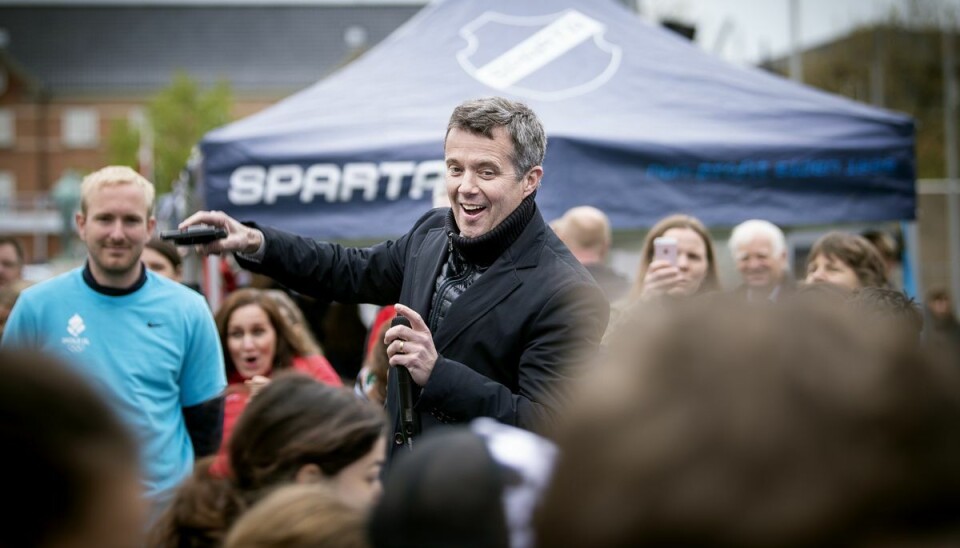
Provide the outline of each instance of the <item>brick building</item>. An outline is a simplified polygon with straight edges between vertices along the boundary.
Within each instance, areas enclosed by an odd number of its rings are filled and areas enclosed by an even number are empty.
[[[233,118],[247,116],[319,80],[387,36],[422,7],[423,2],[279,2],[269,5],[222,2],[191,5],[107,3],[81,5],[65,2],[30,3],[0,1],[0,234],[14,234],[23,242],[29,263],[47,261],[60,251],[64,219],[51,194],[58,180],[70,171],[82,175],[108,162],[107,145],[114,121],[143,119],[145,104],[179,72],[185,73],[205,87],[224,80],[230,83],[234,99]]]

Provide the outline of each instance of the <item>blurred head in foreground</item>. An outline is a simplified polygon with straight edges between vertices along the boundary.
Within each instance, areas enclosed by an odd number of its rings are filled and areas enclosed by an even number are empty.
[[[134,441],[102,399],[84,380],[53,359],[35,352],[0,350],[0,434],[5,448],[0,454],[0,465],[7,474],[4,490],[10,502],[5,511],[4,526],[0,531],[0,547],[67,548],[93,546],[105,548],[133,548],[142,545],[146,511],[139,477],[137,448]]]
[[[559,438],[560,454],[554,478],[537,519],[538,546],[711,546],[715,547],[915,545],[918,541],[960,541],[960,372],[920,357],[915,345],[878,344],[888,334],[882,329],[861,329],[851,309],[831,310],[820,301],[786,303],[782,306],[748,310],[726,302],[719,307],[703,301],[656,312],[656,317],[638,317],[611,341],[610,361],[594,371]]]
[[[369,544],[366,537],[366,511],[362,508],[348,503],[327,485],[314,483],[287,485],[276,490],[252,507],[231,529],[224,544],[224,548],[367,548]]]

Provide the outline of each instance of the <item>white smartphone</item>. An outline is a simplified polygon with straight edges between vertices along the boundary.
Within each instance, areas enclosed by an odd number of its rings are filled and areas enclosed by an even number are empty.
[[[654,239],[654,250],[653,261],[660,260],[666,261],[672,265],[676,265],[678,253],[677,241],[675,238],[665,237],[659,237]]]

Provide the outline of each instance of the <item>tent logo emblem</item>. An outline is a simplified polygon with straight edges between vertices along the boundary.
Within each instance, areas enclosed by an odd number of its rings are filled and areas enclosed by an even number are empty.
[[[621,47],[605,41],[604,36],[606,25],[575,10],[571,9],[559,13],[543,16],[511,16],[493,12],[486,12],[460,29],[460,33],[468,45],[457,53],[458,62],[467,73],[489,87],[530,99],[547,101],[567,99],[593,91],[607,82],[618,70],[622,55]]]

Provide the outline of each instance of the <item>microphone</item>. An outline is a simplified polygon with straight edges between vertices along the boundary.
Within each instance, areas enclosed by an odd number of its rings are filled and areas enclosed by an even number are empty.
[[[403,366],[395,366],[398,383],[400,424],[401,432],[404,442],[408,449],[412,450],[413,444],[413,436],[417,434],[416,418],[413,407],[413,394],[412,379],[409,370]],[[408,319],[404,316],[398,315],[391,321],[391,326],[403,325],[409,327],[411,325]]]

